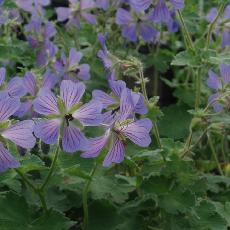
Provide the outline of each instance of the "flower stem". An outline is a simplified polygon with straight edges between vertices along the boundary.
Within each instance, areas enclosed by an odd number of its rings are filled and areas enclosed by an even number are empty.
[[[83,225],[83,230],[87,230],[88,226],[88,221],[89,217],[88,210],[88,193],[91,182],[94,175],[96,171],[98,165],[96,162],[90,174],[90,179],[88,179],[87,183],[86,183],[84,188],[83,191],[82,197],[83,207],[84,216]]]
[[[21,169],[15,169],[15,170],[17,173],[28,186],[29,187],[33,190],[35,194],[37,194],[39,198],[43,208],[46,213],[48,210],[45,198],[43,194],[40,189],[36,188],[29,180],[20,170]]]
[[[211,36],[217,22],[219,17],[220,17],[223,12],[225,7],[225,3],[221,4],[218,11],[216,16],[211,23],[208,30],[207,39],[206,46],[208,49],[210,44],[211,38]]]
[[[191,38],[190,34],[185,23],[183,16],[180,10],[177,11],[178,15],[181,25],[184,38],[186,45],[187,43],[188,48],[195,52],[195,51],[192,39]]]
[[[198,110],[200,105],[201,91],[201,76],[200,72],[201,72],[199,68],[197,71],[195,83],[195,87],[196,91],[195,89],[196,94],[195,103],[195,109]]]
[[[52,175],[55,168],[58,157],[59,151],[59,145],[58,143],[55,151],[55,153],[54,158],[51,165],[49,172],[44,182],[40,188],[41,191],[44,191],[45,188],[49,182],[50,179]]]
[[[221,175],[223,176],[224,174],[220,165],[216,152],[212,141],[210,136],[208,136],[208,142],[213,156],[216,162],[217,167],[220,174]]]

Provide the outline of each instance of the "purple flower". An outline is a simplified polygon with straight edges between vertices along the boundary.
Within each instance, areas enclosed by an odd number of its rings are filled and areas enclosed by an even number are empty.
[[[11,20],[15,22],[20,23],[22,22],[22,19],[17,9],[13,9],[9,10],[9,9],[0,8],[0,25],[6,24],[9,19],[9,21]]]
[[[77,51],[75,48],[71,48],[68,59],[63,52],[60,60],[56,61],[55,66],[56,69],[60,76],[61,75],[64,79],[79,80],[89,80],[90,78],[90,66],[87,64],[79,64],[79,63],[81,60],[83,55],[82,53]]]
[[[120,6],[124,1],[125,0],[96,0],[96,5],[97,7],[102,9],[104,10],[108,10],[109,7],[113,7],[116,8]]]
[[[216,28],[214,31],[214,32],[217,36],[221,36],[222,42],[222,44],[221,42],[223,48],[227,46],[230,46],[230,31],[229,27],[230,23],[228,22],[227,22],[230,18],[230,5],[228,5],[225,9],[224,13],[224,17],[223,18],[219,18],[218,21]],[[209,12],[206,17],[206,19],[208,22],[212,22],[216,16],[217,14],[217,8],[212,8]]]
[[[90,139],[90,148],[82,153],[81,156],[87,158],[97,157],[105,146],[110,143],[109,151],[104,160],[103,165],[108,168],[112,163],[120,163],[124,160],[125,148],[125,143],[127,139],[142,147],[148,147],[151,142],[151,137],[150,139],[149,133],[152,127],[152,123],[148,118],[137,120],[134,119],[133,114],[134,108],[132,96],[130,90],[124,89],[121,94],[121,101],[119,110],[115,116],[113,120],[110,120],[106,127],[108,127],[104,135],[99,137],[93,138]]]
[[[141,13],[135,12],[130,12],[122,8],[117,9],[116,18],[116,23],[122,27],[122,35],[129,40],[133,42],[137,41],[138,36],[141,36],[146,42],[150,42],[154,40],[158,32],[153,26],[151,21],[150,18],[150,14],[144,15],[144,17]]]
[[[93,0],[69,0],[69,8],[67,7],[60,7],[56,8],[56,9],[58,20],[62,22],[68,20],[68,25],[77,27],[79,30],[80,26],[80,21],[81,17],[85,19],[88,23],[95,25],[96,23],[96,16],[89,12],[97,6]]]
[[[35,135],[42,140],[45,144],[55,144],[58,140],[60,134],[62,138],[62,147],[64,151],[71,153],[75,152],[79,150],[83,150],[87,149],[88,141],[80,129],[83,126],[94,126],[98,125],[101,121],[101,114],[102,106],[100,103],[93,100],[88,103],[81,105],[80,101],[85,91],[85,85],[79,82],[75,83],[69,80],[62,80],[60,88],[60,98],[57,99],[55,95],[51,92],[46,91],[41,93],[38,98],[34,102],[34,110],[38,113],[45,116],[46,119],[39,120],[36,124],[35,129]]]
[[[50,90],[55,86],[58,81],[57,77],[49,70],[47,70],[44,75],[43,79],[37,79],[33,73],[31,72],[27,72],[24,77],[23,80],[24,87],[26,90],[27,94],[29,98],[26,101],[22,102],[20,107],[16,112],[14,115],[20,117],[22,117],[26,115],[30,112],[30,116],[32,113],[32,118],[34,115],[32,109],[33,101],[40,93],[46,90]]]
[[[37,64],[40,65],[46,65],[49,60],[55,57],[56,54],[58,49],[55,45],[51,40],[54,36],[56,34],[56,30],[54,25],[53,22],[48,22],[44,25],[41,19],[37,19],[33,20],[33,18],[29,24],[25,26],[25,32],[28,34],[27,39],[31,48],[35,49],[38,51],[37,56]]]
[[[230,65],[221,64],[220,69],[221,77],[218,77],[211,69],[209,72],[209,76],[207,80],[207,84],[209,88],[213,89],[217,92],[216,93],[210,96],[209,99],[209,103],[212,103],[213,107],[216,112],[220,112],[223,108],[223,105],[217,101],[223,96],[223,95],[226,89],[226,87],[228,87],[230,83]],[[230,98],[227,98],[227,102],[228,106],[230,102],[229,99]]]
[[[5,81],[6,73],[6,69],[4,68],[0,68],[0,86],[2,91],[0,91],[0,100],[4,98],[9,97],[19,98],[25,95],[26,93],[26,91],[23,85],[23,81],[22,78],[18,77],[15,77],[11,79],[7,84]]]
[[[147,10],[150,6],[152,4],[152,0],[129,0],[129,3],[132,8],[137,12],[139,12]]]
[[[134,112],[140,114],[146,114],[147,112],[147,107],[146,109],[144,98],[142,94],[134,92],[133,93],[130,89],[126,88],[126,84],[124,81],[120,80],[116,81],[110,80],[109,83],[110,87],[112,91],[112,94],[110,95],[100,90],[94,90],[92,94],[94,99],[99,101],[102,103],[103,107],[104,108],[108,108],[108,107],[114,110],[119,109],[120,101],[122,99],[121,97],[123,90],[128,90],[130,93],[132,101],[132,103],[134,107]]]
[[[8,120],[10,116],[14,114],[19,107],[20,103],[19,99],[13,98],[7,98],[3,100],[0,100],[0,123],[1,129],[0,134],[1,138],[0,147],[0,172],[3,172],[10,168],[14,168],[19,167],[19,163],[9,152],[5,147],[4,144],[6,142],[2,142],[2,140],[7,139],[11,141],[17,145],[24,148],[32,148],[35,144],[36,140],[34,136],[33,137],[34,122],[30,120],[26,120],[15,124],[10,124],[9,120]]]

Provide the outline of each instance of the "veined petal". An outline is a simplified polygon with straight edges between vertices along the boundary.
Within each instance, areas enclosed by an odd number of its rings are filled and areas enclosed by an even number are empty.
[[[151,139],[149,133],[152,128],[152,123],[150,119],[146,118],[145,119],[141,119],[125,125],[121,126],[118,130],[121,132],[128,138],[133,142],[138,145],[142,147],[148,147],[151,142]]]
[[[4,130],[1,135],[5,138],[10,140],[16,144],[24,148],[33,148],[35,144],[36,140],[34,136],[33,137],[34,126],[34,122],[31,120],[26,120],[17,123]]]
[[[132,23],[128,25],[124,25],[122,29],[122,35],[129,40],[133,42],[136,42],[137,38],[137,25],[134,23]]]
[[[218,102],[218,98],[220,98],[221,94],[219,93],[215,93],[217,94],[214,94],[210,96],[209,97],[208,101],[210,102],[208,103],[212,103],[212,106],[215,112],[217,112],[217,113],[222,111],[223,107],[223,105]]]
[[[116,137],[114,137],[114,140],[111,148],[109,152],[106,156],[103,162],[103,166],[108,167],[113,163],[121,163],[124,159],[124,154],[125,148],[124,150],[124,145],[121,140],[120,140]]]
[[[104,10],[107,10],[109,7],[109,0],[96,0],[96,5],[99,9],[100,8]]]
[[[81,131],[76,127],[72,125],[68,126],[67,126],[64,128],[64,132],[62,140],[62,146],[64,151],[71,153],[73,153],[80,150],[86,150],[88,147],[89,143],[87,139]]]
[[[184,8],[184,0],[170,0],[170,1],[174,7],[175,10],[179,10]]]
[[[149,8],[152,2],[152,0],[130,0],[130,2],[129,0],[130,4],[132,7],[136,12],[140,12],[145,10]]]
[[[68,110],[72,108],[72,106],[79,102],[81,99],[85,91],[85,86],[83,83],[77,82],[79,83],[74,83],[73,81],[69,80],[64,80],[61,82],[60,91],[60,95],[65,104],[65,105]]]
[[[28,92],[33,96],[35,96],[36,92],[36,81],[35,76],[31,73],[33,72],[27,72],[24,77],[23,82],[25,89],[26,87],[27,92]]]
[[[117,10],[116,17],[116,23],[119,25],[128,25],[130,23],[134,22],[134,20],[132,16],[129,11],[128,11],[124,9],[120,8]]]
[[[8,84],[7,89],[8,92],[11,97],[21,97],[25,95],[26,94],[26,90],[23,84],[24,83],[22,78],[18,77],[15,77],[11,79]]]
[[[55,114],[59,114],[58,104],[57,103],[57,99],[54,94],[50,91],[43,91],[38,98],[35,99],[33,104],[34,108],[35,111],[40,114],[46,115]]]
[[[49,70],[47,70],[44,75],[44,77],[42,81],[41,88],[46,88],[50,90],[56,85],[58,81],[58,77],[52,72]]]
[[[114,81],[116,80],[109,80],[109,85],[111,89],[115,95],[115,96],[120,97],[121,97],[122,90],[123,91],[126,87],[126,83],[124,81],[120,80]]]
[[[78,68],[79,72],[77,73],[77,77],[82,80],[89,80],[90,78],[90,66],[87,64],[81,64]]]
[[[134,111],[134,106],[131,94],[131,90],[127,89],[124,89],[122,92],[121,96],[120,109],[120,120],[124,120],[128,118]]]
[[[148,111],[148,110],[145,104],[145,100],[143,95],[139,93],[132,92],[131,95],[133,100],[134,106],[134,112],[142,115],[147,113]]]
[[[210,70],[208,74],[209,74],[209,78],[208,76],[207,83],[208,87],[210,87],[212,89],[216,89],[216,90],[220,88],[221,87],[221,83],[219,78],[214,72]]]
[[[20,118],[26,115],[32,108],[33,103],[30,99],[29,101],[23,102],[22,102],[20,107],[19,108],[13,115],[18,117]]]
[[[2,67],[1,69],[0,67],[0,87],[2,85],[5,80],[6,73],[6,69]]]
[[[158,2],[154,10],[151,18],[154,22],[158,23],[163,22],[167,23],[170,19],[171,17],[170,12],[165,2],[165,0],[158,0]]]
[[[81,157],[86,158],[93,158],[98,156],[103,148],[106,144],[108,140],[110,135],[109,136],[110,132],[108,130],[105,134],[105,135],[98,137],[89,139],[89,149],[82,153],[81,156]]]
[[[0,100],[0,121],[3,121],[7,119],[12,115],[18,110],[20,106],[20,102],[19,99],[7,97],[7,98],[3,99],[5,100]]]
[[[102,120],[101,112],[103,107],[101,103],[100,102],[95,100],[91,100],[90,102],[85,104],[73,113],[73,116],[74,118],[79,120],[83,125],[90,126],[94,126],[99,125]]]
[[[225,64],[221,64],[220,66],[220,70],[222,78],[223,78],[224,84],[229,84],[230,82],[230,65]]]
[[[77,51],[75,48],[71,48],[69,56],[69,68],[71,69],[79,63],[83,55],[82,53]]]
[[[140,26],[140,33],[143,39],[147,42],[153,41],[154,39],[157,35],[158,31],[151,26],[145,23],[141,23]]]
[[[59,119],[53,119],[49,120],[42,120],[37,122],[34,129],[34,133],[36,137],[41,139],[44,143],[52,145],[56,143],[58,139],[61,122],[61,120]]]
[[[103,108],[107,108],[110,105],[116,104],[119,102],[117,101],[109,95],[106,93],[100,90],[94,90],[92,93],[93,99],[94,99],[101,102],[103,106]]]
[[[3,145],[0,141],[0,172],[4,172],[9,169],[12,168],[16,168],[20,166],[20,164],[9,152]]]

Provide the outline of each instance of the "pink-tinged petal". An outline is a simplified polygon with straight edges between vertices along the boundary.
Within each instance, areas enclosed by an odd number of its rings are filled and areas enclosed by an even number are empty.
[[[68,19],[70,15],[70,9],[66,7],[58,7],[57,9],[56,7],[57,19],[59,21],[64,21]]]
[[[64,80],[61,82],[60,91],[60,95],[65,104],[65,105],[68,110],[72,108],[72,106],[79,102],[81,99],[85,91],[85,86],[83,83],[77,82],[79,83],[74,83],[73,81],[69,80]]]
[[[89,80],[90,78],[90,66],[87,64],[81,64],[78,68],[78,70],[77,77],[82,80]]]
[[[20,166],[20,164],[10,153],[3,145],[0,141],[0,172],[4,172],[9,169],[12,168],[16,168]]]
[[[209,74],[209,76],[207,80],[207,84],[209,88],[213,89],[217,89],[216,90],[220,88],[221,87],[221,83],[219,78],[214,72],[210,70],[208,74]]]
[[[215,112],[217,112],[217,113],[222,111],[223,107],[223,105],[218,102],[218,98],[222,97],[221,96],[221,94],[219,93],[215,93],[217,94],[214,94],[210,96],[209,97],[208,101],[211,105],[212,103],[212,106]]]
[[[17,123],[4,130],[1,135],[5,138],[10,140],[16,144],[24,148],[33,148],[35,144],[36,140],[34,136],[33,137],[34,126],[34,122],[31,120],[26,120]]]
[[[113,80],[109,80],[109,85],[111,89],[115,95],[115,96],[120,97],[121,97],[122,90],[123,91],[126,87],[126,83],[124,81],[120,80],[117,81]]]
[[[88,22],[93,25],[96,25],[97,21],[95,15],[94,15],[90,13],[85,13],[85,12],[81,14],[84,19]]]
[[[94,1],[92,0],[82,0],[84,1],[80,1],[80,5],[81,3],[80,8],[83,10],[90,9],[96,7],[96,5]]]
[[[85,104],[78,109],[78,110],[73,113],[73,116],[74,118],[79,120],[83,125],[90,126],[94,126],[99,125],[102,120],[101,112],[103,107],[101,103],[100,102],[95,100],[91,100],[90,102]]]
[[[58,104],[57,103],[57,99],[53,93],[49,91],[45,91],[41,93],[40,96],[35,99],[33,105],[35,111],[40,114],[47,115],[55,114],[59,114]]]
[[[128,11],[124,9],[120,8],[117,10],[116,17],[116,23],[119,25],[127,25],[133,22],[134,22],[134,20],[132,16],[129,11]]]
[[[18,110],[20,106],[20,102],[19,99],[7,97],[7,98],[3,99],[5,100],[0,100],[0,121],[3,121],[7,119],[12,115]]]
[[[124,151],[125,153],[124,145],[121,140],[120,140],[116,137],[114,137],[113,145],[112,146],[109,152],[106,156],[103,162],[103,166],[108,167],[113,163],[121,163],[124,159]]]
[[[23,79],[19,77],[15,77],[11,79],[8,84],[7,89],[8,92],[11,97],[21,97],[25,95],[26,93],[26,88],[25,90]]]
[[[87,158],[93,158],[98,156],[103,148],[106,144],[108,140],[110,135],[110,131],[108,130],[105,134],[105,135],[98,137],[89,139],[89,149],[88,149],[80,155],[82,156],[80,157]]]
[[[225,64],[221,64],[220,69],[221,75],[225,84],[229,84],[230,82],[230,65]]]
[[[48,70],[47,70],[44,75],[44,77],[41,84],[41,88],[46,88],[51,90],[58,82],[58,78],[52,71]]]
[[[123,26],[122,31],[122,35],[130,41],[135,42],[137,41],[137,25],[134,23],[131,24]]]
[[[120,120],[124,120],[128,118],[134,111],[134,106],[131,94],[131,90],[127,89],[124,89],[122,92],[121,96],[120,107]]]
[[[94,90],[92,93],[93,99],[94,99],[101,102],[103,106],[103,108],[106,108],[111,105],[116,104],[119,102],[106,93],[100,90]]]
[[[62,140],[62,144],[63,150],[69,153],[73,153],[77,151],[82,150],[83,151],[87,149],[89,145],[89,143],[87,139],[81,131],[76,127],[71,125],[64,128],[64,132]]]
[[[147,113],[148,111],[148,110],[145,104],[145,100],[143,95],[139,93],[132,92],[131,95],[133,100],[134,106],[134,112],[142,115]]]
[[[20,118],[24,117],[32,108],[33,103],[32,100],[30,100],[26,102],[22,102],[20,107],[14,114],[14,116],[16,116]]]
[[[78,64],[82,58],[83,54],[82,53],[77,51],[75,48],[71,48],[69,56],[69,69],[71,69],[71,70],[78,65]]]
[[[0,67],[0,86],[4,83],[6,74],[6,69],[2,67],[1,69]]]
[[[44,143],[52,145],[56,143],[58,139],[60,127],[61,125],[61,120],[59,119],[53,119],[49,120],[44,120],[38,121],[35,125],[34,129],[34,133],[36,137],[41,139]]]
[[[28,92],[33,96],[35,96],[36,92],[36,81],[35,77],[31,72],[27,72],[24,77],[23,81],[24,87],[25,87],[27,92]]]
[[[151,139],[149,133],[152,128],[152,123],[150,119],[146,118],[144,119],[138,120],[126,125],[121,126],[118,130],[121,132],[128,138],[133,142],[138,145],[142,147],[147,147],[150,145],[151,141]]]

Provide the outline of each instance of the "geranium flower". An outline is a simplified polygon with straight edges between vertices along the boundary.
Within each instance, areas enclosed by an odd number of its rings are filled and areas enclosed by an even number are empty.
[[[226,87],[228,87],[230,83],[230,65],[221,64],[220,69],[221,77],[218,77],[211,69],[209,72],[209,76],[207,80],[207,84],[209,88],[213,89],[217,92],[216,93],[210,96],[209,99],[209,103],[212,103],[213,107],[216,112],[220,112],[223,109],[224,105],[219,102],[218,101],[225,92],[226,91]],[[227,106],[229,106],[230,105],[230,101],[228,97],[226,100]]]
[[[106,128],[106,133],[102,136],[90,139],[90,146],[89,150],[85,151],[81,154],[82,157],[87,158],[97,157],[99,155],[103,148],[109,145],[109,151],[104,159],[103,164],[105,167],[109,167],[112,163],[120,163],[124,160],[125,148],[125,143],[128,138],[130,140],[139,146],[144,147],[148,147],[151,142],[151,137],[150,139],[149,133],[152,128],[152,122],[148,118],[137,120],[133,117],[134,107],[133,102],[130,90],[124,89],[121,95],[121,104],[119,109],[116,113],[113,120],[108,123],[103,122]]]
[[[23,84],[28,96],[28,99],[22,102],[20,107],[16,112],[14,115],[19,117],[23,117],[24,116],[30,112],[30,116],[32,113],[32,118],[34,115],[32,109],[33,101],[40,93],[46,90],[50,90],[55,86],[58,81],[57,77],[49,70],[47,70],[44,75],[44,78],[42,79],[37,79],[32,72],[27,72],[24,77],[23,80]]]
[[[11,141],[17,145],[24,148],[33,148],[35,144],[36,140],[33,134],[34,122],[30,120],[26,120],[19,122],[15,124],[10,124],[9,117],[14,114],[19,107],[20,103],[19,99],[13,98],[7,98],[3,100],[0,100],[0,172],[3,172],[10,168],[15,168],[20,166],[19,162],[12,156],[5,146],[6,139],[10,140]]]
[[[38,113],[45,116],[44,118],[36,123],[35,130],[35,135],[42,140],[45,144],[55,144],[60,136],[62,137],[62,146],[64,151],[71,153],[75,152],[79,150],[83,150],[87,149],[88,145],[88,141],[83,133],[81,132],[80,127],[85,126],[95,126],[100,123],[102,118],[101,115],[102,106],[100,102],[97,102],[93,100],[88,103],[81,105],[80,101],[85,91],[85,85],[79,82],[75,83],[69,80],[62,80],[60,88],[60,98],[57,98],[53,93],[48,91],[42,92],[39,96],[34,102],[34,110]]]
[[[140,114],[146,114],[147,112],[147,107],[146,109],[144,98],[142,94],[134,92],[127,88],[126,89],[126,84],[124,81],[120,80],[117,81],[109,80],[109,85],[112,91],[112,93],[113,94],[109,95],[101,90],[94,90],[92,93],[94,99],[100,101],[102,104],[104,108],[108,108],[108,107],[114,110],[114,109],[118,109],[119,111],[120,100],[122,99],[121,97],[123,90],[127,90],[131,92],[130,93],[132,101],[134,108],[134,112]]]
[[[55,66],[56,71],[58,72],[60,76],[61,76],[65,79],[76,80],[89,80],[90,78],[90,66],[87,64],[79,64],[81,60],[83,55],[82,53],[77,51],[75,48],[71,48],[69,53],[69,57],[67,58],[63,52],[60,59],[61,60],[56,61]]]
[[[93,0],[69,0],[69,7],[60,7],[56,8],[56,9],[58,20],[62,22],[68,20],[67,26],[74,26],[78,28],[79,30],[80,26],[80,21],[81,17],[91,24],[95,25],[96,23],[96,18],[90,11],[97,6]]]
[[[22,78],[18,77],[15,77],[11,79],[8,83],[5,82],[6,74],[6,69],[4,68],[0,68],[0,99],[2,99],[8,97],[12,97],[19,98],[25,95],[26,93],[26,91],[23,85],[23,81]]]
[[[146,42],[150,42],[153,41],[156,36],[158,32],[153,26],[150,16],[150,14],[144,14],[144,15],[139,12],[133,11],[129,12],[128,10],[121,8],[120,7],[117,11],[116,16],[116,23],[122,27],[122,35],[129,40],[133,42],[136,42],[138,37],[141,36]]]
[[[222,42],[222,44],[221,42],[223,48],[227,46],[230,46],[230,22],[226,22],[230,19],[230,5],[228,5],[225,9],[223,18],[221,18],[219,17],[216,28],[214,31],[214,32],[217,36],[221,36]],[[217,8],[212,8],[209,12],[206,17],[206,19],[208,22],[212,22],[216,16],[218,11]]]

